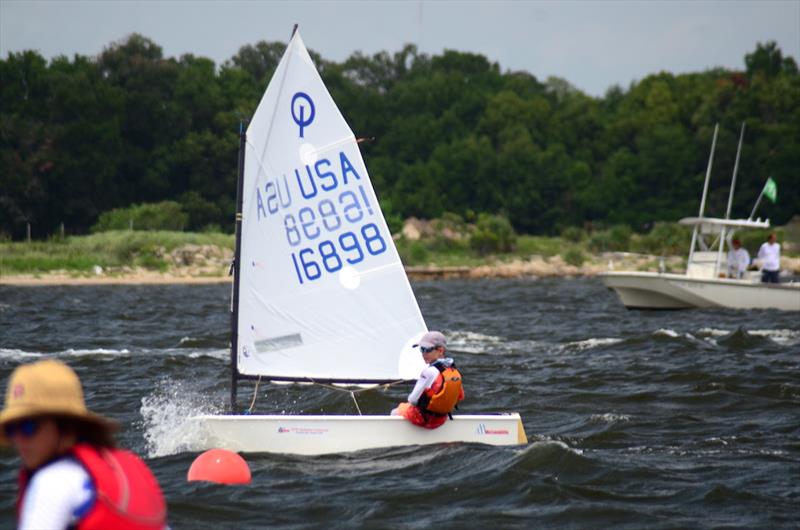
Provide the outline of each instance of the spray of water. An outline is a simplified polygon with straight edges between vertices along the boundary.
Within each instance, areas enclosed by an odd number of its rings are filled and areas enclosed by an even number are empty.
[[[201,450],[204,446],[204,433],[199,423],[191,420],[193,416],[208,414],[217,414],[221,412],[220,405],[211,403],[209,397],[198,389],[190,388],[186,382],[165,378],[157,384],[153,392],[143,398],[140,411],[143,418],[144,435],[147,453],[150,458],[165,456],[182,452]]]

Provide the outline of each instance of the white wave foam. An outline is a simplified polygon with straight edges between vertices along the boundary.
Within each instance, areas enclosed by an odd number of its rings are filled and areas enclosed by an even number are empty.
[[[589,417],[589,422],[594,423],[611,423],[620,421],[625,422],[630,421],[630,416],[622,414],[608,413],[602,414],[594,414]]]
[[[752,335],[763,336],[767,337],[777,343],[782,345],[789,346],[800,344],[800,330],[784,329],[765,329],[763,330],[751,330],[747,332]]]
[[[706,335],[716,337],[720,336],[724,336],[730,333],[730,331],[726,330],[711,328],[700,328],[696,333],[701,336]]]
[[[130,350],[124,349],[120,350],[99,348],[95,349],[69,349],[59,352],[38,352],[26,351],[18,349],[0,348],[0,358],[18,359],[21,360],[42,357],[51,357],[72,356],[76,357],[97,355],[106,356],[117,356],[130,354]]]
[[[654,334],[652,335],[661,335],[670,337],[675,338],[679,337],[681,335],[679,333],[675,331],[670,329],[661,328],[652,333]]]
[[[500,346],[505,346],[506,342],[504,338],[475,332],[454,330],[447,334],[449,348],[468,353],[484,353],[488,350],[493,350]]]
[[[33,357],[40,357],[44,355],[43,353],[35,352],[29,352],[22,350],[10,348],[0,348],[0,358],[5,358],[13,360],[20,359],[27,359]]]
[[[792,346],[800,343],[800,330],[786,329],[761,329],[759,330],[744,330],[749,335],[766,337],[781,345]],[[707,335],[711,337],[717,337],[729,335],[733,330],[728,330],[712,328],[702,328],[697,331],[697,335]],[[706,340],[711,341],[714,339],[707,339]]]
[[[127,349],[123,349],[119,350],[115,349],[98,348],[94,349],[74,349],[70,348],[65,351],[58,354],[59,355],[74,356],[89,356],[93,355],[112,356],[116,356],[129,355],[131,352]]]
[[[563,348],[572,350],[581,351],[605,345],[615,344],[624,341],[620,338],[591,338],[580,341],[570,342],[563,345]]]
[[[200,425],[190,420],[192,416],[208,414],[218,414],[222,409],[217,405],[211,404],[207,396],[187,387],[183,382],[166,379],[159,383],[153,393],[143,398],[140,411],[142,415],[147,454],[150,458],[170,455],[185,451],[201,450],[203,446],[204,434]]]
[[[518,450],[516,453],[521,455],[538,449],[555,446],[577,455],[583,455],[583,450],[571,447],[561,440],[555,440],[542,435],[538,440],[533,441],[523,448]]]
[[[202,357],[209,357],[225,361],[230,359],[230,354],[229,350],[196,350],[189,353],[188,356],[194,359]],[[177,355],[181,354],[176,352]]]

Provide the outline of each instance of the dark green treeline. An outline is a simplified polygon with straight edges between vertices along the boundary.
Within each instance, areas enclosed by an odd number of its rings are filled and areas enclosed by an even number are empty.
[[[778,203],[764,203],[758,213],[780,225],[796,213],[800,200],[800,77],[795,61],[769,42],[744,57],[744,71],[715,70],[679,75],[662,72],[648,77],[626,89],[611,87],[603,98],[588,97],[557,77],[543,82],[527,72],[505,72],[481,55],[451,51],[433,57],[418,53],[414,46],[369,57],[357,53],[342,63],[333,63],[311,52],[328,87],[357,136],[376,139],[361,146],[382,206],[393,216],[433,218],[450,211],[469,218],[481,212],[505,213],[521,233],[554,233],[568,226],[602,226],[623,223],[642,230],[655,221],[672,221],[697,212],[715,122],[721,125],[712,178],[708,214],[724,215],[740,124],[747,121],[733,216],[747,216],[768,175],[778,182]],[[171,199],[181,204],[193,231],[210,225],[232,230],[239,120],[251,116],[286,45],[275,42],[246,46],[218,68],[210,59],[189,55],[165,59],[159,45],[137,34],[106,48],[98,57],[60,57],[48,62],[36,52],[13,53],[0,62],[0,235],[22,238],[29,222],[37,239],[53,234],[63,222],[69,233],[86,233],[104,210]]]

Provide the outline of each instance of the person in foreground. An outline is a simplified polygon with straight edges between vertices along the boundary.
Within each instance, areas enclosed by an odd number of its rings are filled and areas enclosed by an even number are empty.
[[[428,331],[414,347],[419,347],[424,360],[427,365],[422,371],[414,388],[407,398],[408,402],[402,403],[392,411],[392,415],[401,415],[415,425],[430,429],[435,429],[443,424],[464,397],[461,374],[457,370],[453,358],[445,357],[446,345],[446,337],[439,331]]]
[[[738,279],[742,279],[750,263],[750,256],[746,249],[743,248],[739,239],[734,238],[731,243],[732,247],[729,251],[728,258],[728,277]]]
[[[776,241],[776,237],[775,233],[770,233],[766,242],[761,245],[757,255],[758,259],[762,260],[762,277],[761,281],[765,283],[779,283],[780,261],[780,245]]]
[[[13,371],[8,384],[4,407],[0,414],[0,444],[14,446],[21,459],[17,508],[19,529],[113,529],[145,530],[166,528],[166,505],[158,483],[145,463],[132,452],[116,449],[112,433],[118,427],[115,422],[88,410],[85,405],[81,384],[76,373],[63,362],[51,359],[19,366]]]

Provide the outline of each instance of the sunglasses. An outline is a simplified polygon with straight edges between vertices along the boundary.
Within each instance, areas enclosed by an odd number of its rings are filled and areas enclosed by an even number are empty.
[[[38,429],[40,423],[35,419],[24,419],[19,421],[6,424],[4,427],[4,433],[6,438],[8,439],[12,438],[15,434],[19,434],[26,438],[34,435]]]
[[[421,353],[426,354],[431,352],[437,349],[437,347],[429,347],[419,346]]]

